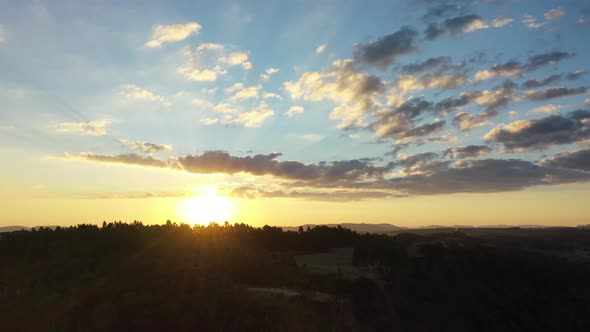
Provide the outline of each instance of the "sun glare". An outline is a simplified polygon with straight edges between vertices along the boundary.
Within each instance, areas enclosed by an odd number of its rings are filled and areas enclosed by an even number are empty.
[[[180,211],[184,222],[195,224],[208,224],[212,222],[222,223],[233,219],[235,207],[233,202],[230,198],[218,195],[213,192],[207,192],[194,197],[183,199],[180,205]]]

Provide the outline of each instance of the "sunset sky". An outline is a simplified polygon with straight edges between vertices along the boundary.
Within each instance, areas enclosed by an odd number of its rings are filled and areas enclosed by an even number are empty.
[[[119,220],[125,221],[206,223],[210,220],[279,225],[350,222],[390,223],[402,226],[523,224],[576,225],[590,222],[590,1],[489,0],[448,2],[436,0],[360,1],[157,1],[139,2],[101,1],[0,1],[0,226],[64,225]]]

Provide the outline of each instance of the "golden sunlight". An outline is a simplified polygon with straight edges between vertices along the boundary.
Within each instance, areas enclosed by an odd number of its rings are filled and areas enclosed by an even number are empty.
[[[179,204],[180,213],[184,222],[195,224],[208,224],[212,222],[222,223],[226,221],[231,221],[234,216],[235,209],[235,205],[231,198],[217,195],[214,191],[207,191],[197,196],[184,199]]]

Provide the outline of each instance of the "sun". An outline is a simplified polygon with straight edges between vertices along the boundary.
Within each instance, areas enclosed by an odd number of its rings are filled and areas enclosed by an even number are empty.
[[[234,202],[230,198],[217,195],[212,192],[206,192],[202,194],[194,197],[183,199],[180,204],[180,211],[183,221],[194,224],[208,224],[212,222],[222,223],[233,219],[235,210]]]

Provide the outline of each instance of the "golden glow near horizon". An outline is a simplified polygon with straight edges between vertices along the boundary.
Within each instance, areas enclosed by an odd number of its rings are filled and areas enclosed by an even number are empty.
[[[179,214],[183,220],[181,221],[191,224],[201,224],[206,225],[212,222],[222,223],[226,221],[230,221],[234,219],[236,209],[234,201],[230,198],[216,194],[216,186],[206,186],[198,189],[204,189],[202,193],[193,197],[181,199],[178,204]]]

